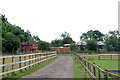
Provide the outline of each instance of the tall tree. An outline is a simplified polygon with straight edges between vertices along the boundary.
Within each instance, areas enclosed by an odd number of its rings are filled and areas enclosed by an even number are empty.
[[[33,36],[34,41],[39,42],[40,40],[41,39],[37,36]]]
[[[118,39],[116,37],[112,36],[111,36],[107,39],[106,39],[105,43],[105,47],[107,51],[117,51],[118,49]]]
[[[61,36],[62,40],[62,43],[65,44],[71,44],[76,42],[74,41],[73,41],[69,34],[70,33],[65,32],[64,33],[63,32]]]
[[[27,30],[26,32],[18,26],[10,24],[7,20],[8,19],[4,16],[6,15],[1,15],[0,18],[0,22],[1,20],[0,25],[2,25],[2,38],[0,37],[2,41],[2,51],[5,52],[15,51],[19,49],[17,48],[19,48],[21,43],[24,42],[33,41],[33,37],[31,35],[30,31]],[[1,26],[0,29],[1,31]],[[13,38],[10,38],[11,37]]]
[[[52,41],[51,44],[53,47],[58,47],[63,46],[62,41],[63,40],[57,39],[56,39]]]
[[[104,34],[97,30],[94,31],[92,30],[88,31],[87,33],[83,33],[81,37],[80,35],[80,40],[83,41],[91,40],[102,41],[104,37]]]
[[[13,52],[14,51],[15,52],[19,48],[20,44],[21,44],[20,39],[17,37],[15,35],[9,32],[6,34],[5,40],[4,40],[5,44],[2,45],[6,47],[5,51],[7,51],[7,52]],[[4,47],[3,48],[4,48]],[[4,49],[3,49],[4,50]]]
[[[78,45],[75,44],[71,44],[70,47],[71,50],[74,51],[78,50]]]
[[[97,49],[97,42],[94,40],[88,40],[87,42],[87,46],[86,44],[88,50],[91,50],[96,51]]]
[[[48,42],[43,41],[39,41],[38,44],[38,49],[41,50],[46,51],[51,50],[50,45]]]

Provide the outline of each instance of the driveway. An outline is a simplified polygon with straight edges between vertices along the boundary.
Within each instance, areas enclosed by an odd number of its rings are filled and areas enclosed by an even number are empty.
[[[53,62],[38,70],[26,76],[22,77],[23,78],[73,78],[74,76],[73,62],[72,57],[68,56],[59,56],[59,58],[54,61]]]

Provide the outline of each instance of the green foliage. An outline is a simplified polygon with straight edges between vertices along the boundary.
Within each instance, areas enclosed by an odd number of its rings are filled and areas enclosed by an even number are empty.
[[[118,51],[120,51],[120,36],[118,39]]]
[[[43,41],[39,41],[38,44],[38,48],[39,50],[48,51],[53,50],[50,48],[50,44],[47,42]]]
[[[51,44],[53,47],[59,47],[64,45],[65,44],[71,44],[76,42],[74,41],[73,40],[70,36],[69,33],[65,32],[60,35],[61,39],[56,40],[58,39],[52,41]]]
[[[96,51],[97,49],[97,42],[94,40],[88,40],[87,42],[87,46],[86,44],[88,50],[91,50]]]
[[[67,37],[63,39],[63,44],[69,44],[74,43],[74,42],[71,37]]]
[[[80,40],[82,41],[93,40],[102,41],[104,36],[104,34],[97,30],[94,31],[92,30],[88,31],[87,33],[83,33],[81,37],[80,35]]]
[[[22,42],[34,41],[33,40],[33,39],[30,33],[31,32],[27,30],[26,32],[18,26],[10,24],[7,20],[8,19],[4,16],[6,15],[2,15],[0,19],[2,22],[1,26],[2,24],[2,51],[5,52],[13,52],[17,50],[18,50],[18,49],[20,46]]]
[[[64,44],[71,44],[76,42],[74,41],[73,41],[69,34],[70,33],[65,32],[61,34],[62,42]]]
[[[117,37],[111,36],[107,39],[106,38],[105,45],[106,43],[105,47],[107,50],[108,51],[117,51],[118,49],[118,41]]]
[[[78,46],[75,44],[71,44],[70,47],[71,50],[74,51],[78,50]]]
[[[54,47],[58,47],[63,46],[62,42],[63,41],[59,39],[57,40],[58,39],[54,40],[51,42],[51,45]]]
[[[40,40],[41,39],[37,36],[33,36],[34,41],[39,42]]]
[[[5,37],[5,39],[3,39],[3,50],[10,52],[15,51],[19,48],[20,44],[21,44],[20,39],[13,34],[9,32],[8,32]]]

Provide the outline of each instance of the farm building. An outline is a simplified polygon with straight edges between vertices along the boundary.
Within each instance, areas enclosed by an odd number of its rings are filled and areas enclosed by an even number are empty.
[[[69,51],[69,47],[65,46],[66,47],[53,47],[52,46],[53,50],[58,51]]]
[[[97,43],[99,50],[104,50],[103,46],[105,45],[104,41],[98,41]],[[85,48],[83,49],[88,49],[86,47],[87,43],[85,42],[81,42],[83,41],[75,43],[79,46],[77,47],[81,47],[81,45]]]
[[[53,50],[58,51],[69,51],[70,50],[69,46],[71,45],[69,44],[64,44],[63,46],[59,47],[53,47],[52,46]]]
[[[19,51],[22,52],[28,53],[29,52],[37,52],[38,50],[38,43],[34,41],[30,42],[26,42],[22,43],[22,46],[21,46]]]

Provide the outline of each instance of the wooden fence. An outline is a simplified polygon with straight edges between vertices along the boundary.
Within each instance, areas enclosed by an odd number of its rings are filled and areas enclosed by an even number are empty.
[[[114,78],[113,79],[117,79],[117,80],[120,80],[120,76],[111,73],[106,71],[106,70],[102,70],[99,66],[95,65],[96,64],[89,61],[85,59],[77,54],[75,54],[77,60],[83,66],[86,73],[88,73],[89,76],[90,76],[90,78],[96,79],[95,80],[101,80],[101,77],[103,75],[104,76],[104,80],[107,80],[108,79],[108,77]],[[101,74],[102,74],[102,75]]]
[[[50,59],[54,57],[56,57],[56,52],[45,52],[41,53],[35,53],[31,54],[19,55],[5,56],[1,56],[0,59],[2,62],[2,64],[0,64],[0,67],[2,67],[2,73],[0,73],[0,77],[1,76],[14,72],[24,69],[26,70],[26,68],[30,68],[30,67],[38,64],[45,61]]]
[[[97,59],[101,60],[105,59],[109,60],[107,59],[111,60],[116,59],[120,59],[120,54],[101,54],[97,55],[91,55],[81,56],[84,57],[87,59]]]

